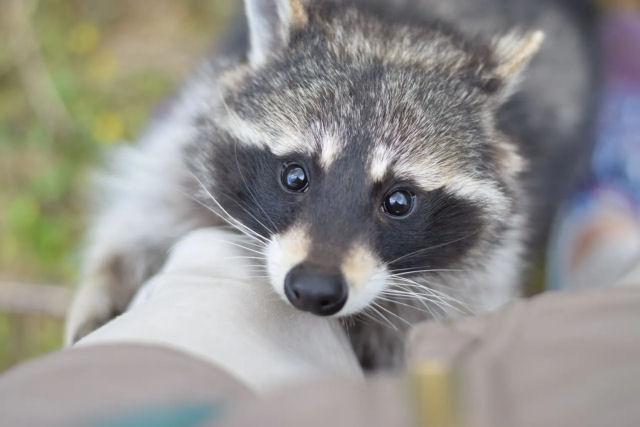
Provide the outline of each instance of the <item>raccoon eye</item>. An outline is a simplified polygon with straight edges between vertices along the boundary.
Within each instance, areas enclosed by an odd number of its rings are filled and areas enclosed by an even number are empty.
[[[292,192],[304,192],[309,187],[308,178],[305,169],[301,165],[294,163],[289,163],[284,165],[281,177],[281,182],[285,189]]]
[[[399,217],[405,217],[409,215],[413,209],[415,202],[415,196],[407,190],[394,190],[385,196],[382,206],[383,211],[390,216]]]

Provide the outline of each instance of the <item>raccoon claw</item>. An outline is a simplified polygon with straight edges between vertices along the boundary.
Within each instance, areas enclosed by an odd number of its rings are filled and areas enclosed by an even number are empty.
[[[83,323],[81,323],[70,328],[65,333],[65,345],[70,346],[74,344],[84,337],[108,322],[112,317],[106,317],[104,318],[99,318],[89,319]]]
[[[71,346],[82,338],[106,323],[119,314],[112,299],[108,294],[101,289],[97,289],[90,287],[81,287],[73,302],[67,316],[65,328],[64,341],[64,346]]]

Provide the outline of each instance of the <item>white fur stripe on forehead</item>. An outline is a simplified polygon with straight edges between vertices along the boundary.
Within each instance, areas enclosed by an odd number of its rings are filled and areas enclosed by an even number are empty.
[[[312,125],[308,132],[302,133],[295,129],[295,124],[280,123],[277,130],[271,127],[267,128],[243,119],[234,112],[227,109],[221,109],[215,117],[216,126],[233,137],[241,144],[266,148],[276,155],[285,156],[292,153],[319,154],[320,164],[324,169],[328,169],[341,152],[343,147],[342,139],[335,132],[325,128],[318,124]]]
[[[332,134],[328,133],[321,139],[320,144],[320,164],[325,170],[329,168],[333,162],[339,155],[342,149],[342,145],[340,139]]]
[[[292,152],[305,153],[311,153],[314,149],[313,145],[305,142],[305,138],[302,133],[296,130],[293,126],[282,123],[279,125],[277,131],[273,128],[268,128],[246,120],[237,115],[234,111],[222,110],[214,118],[217,127],[227,133],[235,139],[241,144],[263,148],[269,148],[272,153],[279,156],[283,156]]]
[[[396,176],[404,176],[418,183],[424,191],[432,191],[443,188],[450,195],[466,200],[477,202],[483,204],[490,203],[495,210],[505,213],[508,206],[508,201],[505,195],[497,186],[494,182],[486,179],[476,178],[462,174],[452,175],[448,176],[431,173],[427,174],[420,170],[403,169],[401,174],[396,172]]]
[[[375,149],[371,155],[369,162],[369,175],[373,182],[380,182],[389,171],[391,164],[391,151],[386,147],[379,146]]]
[[[470,200],[482,203],[491,202],[495,213],[500,215],[505,214],[508,208],[508,201],[505,194],[498,188],[494,182],[487,180],[478,180],[463,175],[459,175],[444,183],[443,187],[448,193],[466,200]]]
[[[370,158],[369,169],[371,179],[375,182],[381,182],[387,174],[392,174],[397,177],[411,179],[420,185],[421,189],[427,192],[442,188],[452,195],[464,199],[482,203],[491,202],[498,210],[507,209],[508,202],[503,192],[497,187],[495,183],[489,180],[466,175],[461,171],[456,171],[454,165],[448,165],[444,162],[438,162],[435,158],[431,161],[421,161],[395,156],[391,150],[381,146],[373,152]]]

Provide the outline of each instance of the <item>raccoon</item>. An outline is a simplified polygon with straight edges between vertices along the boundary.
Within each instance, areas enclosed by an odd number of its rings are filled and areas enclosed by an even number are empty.
[[[73,342],[125,309],[138,287],[161,267],[170,246],[192,229],[209,226],[231,227],[246,237],[245,250],[255,261],[256,276],[265,276],[276,294],[296,308],[320,316],[335,316],[344,324],[363,367],[372,369],[401,366],[406,332],[417,321],[493,310],[519,294],[526,250],[536,229],[547,223],[572,166],[557,167],[588,147],[588,132],[596,83],[592,65],[585,3],[517,0],[387,0],[383,1],[295,0],[245,0],[246,25],[239,25],[217,54],[206,60],[166,110],[154,120],[137,145],[117,152],[98,189],[100,203],[89,236],[83,280],[67,320],[67,342]]]

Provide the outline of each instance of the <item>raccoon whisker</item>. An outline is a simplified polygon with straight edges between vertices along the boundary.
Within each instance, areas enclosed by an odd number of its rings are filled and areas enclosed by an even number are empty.
[[[465,270],[459,269],[418,269],[421,267],[414,267],[416,268],[411,268],[395,269],[390,271],[390,275],[395,276],[400,276],[413,274],[428,273],[451,272],[462,272]]]
[[[245,207],[239,202],[234,200],[235,203],[246,213],[252,218],[269,233],[272,234],[276,234],[276,232],[272,230],[268,227],[254,215]]]
[[[250,240],[240,240],[239,242],[235,242],[239,245],[246,246],[245,249],[249,250],[258,251],[260,255],[264,256],[264,253],[260,252],[268,247],[260,242],[258,242]],[[244,236],[246,235],[242,234],[238,237],[246,237]]]
[[[426,301],[435,305],[441,308],[441,301],[437,299],[433,299],[428,295],[421,294],[409,289],[396,289],[398,290],[393,290],[389,292],[385,292],[385,295],[389,296],[393,296],[400,297],[408,299],[419,299],[423,301]]]
[[[230,227],[232,229],[239,232],[243,235],[249,238],[252,243],[251,244],[262,247],[266,247],[267,243],[262,241],[255,237],[249,234],[244,230],[230,221],[214,209],[196,198],[190,195],[185,192],[183,192],[186,196],[226,222],[230,226],[219,226],[226,228]]]
[[[268,268],[265,264],[265,259],[260,257],[252,257],[237,256],[233,257],[225,257],[224,260],[239,260],[237,259],[244,260],[250,262],[250,264],[244,266],[245,268],[252,269],[258,271],[268,272]],[[255,263],[252,261],[259,261],[259,263]]]
[[[358,314],[367,318],[367,319],[371,320],[384,327],[389,327],[378,319],[374,316],[370,314],[365,311],[363,311]]]
[[[414,299],[410,296],[399,295],[391,293],[387,293],[383,291],[380,295],[375,298],[381,300],[387,302],[415,309],[422,312],[426,312],[422,308],[400,301],[400,299],[410,299],[408,300]]]
[[[389,297],[378,296],[375,300],[380,300],[386,302],[396,305],[402,306],[426,313],[427,311],[419,307],[399,301],[396,295],[394,295],[384,294]],[[407,299],[409,299],[408,296]],[[392,298],[395,297],[397,298]]]
[[[227,217],[227,219],[219,213],[214,210],[213,208],[202,203],[201,204],[209,209],[213,213],[218,215],[222,219],[226,221],[229,225],[233,226],[240,231],[244,230],[243,234],[248,236],[252,236],[258,241],[262,240],[265,245],[269,243],[267,239],[245,225],[243,224],[229,213],[218,201],[202,182],[195,174],[191,173],[191,175],[196,181],[200,186],[205,193],[216,205]]]
[[[452,295],[442,291],[436,288],[442,287],[430,282],[425,279],[425,282],[430,286],[425,286],[415,282],[411,283],[403,282],[405,286],[412,287],[416,287],[423,291],[426,291],[435,296],[439,298],[447,300],[453,303],[458,305],[471,313],[475,312],[471,306],[460,299],[455,297]]]
[[[257,239],[259,237],[258,236],[263,238],[264,240],[264,237],[247,226],[243,224],[238,220],[227,212],[225,210],[225,214],[229,216],[232,220],[236,222],[238,226],[241,226],[243,230],[247,231],[242,233],[247,236],[250,236],[246,233],[248,232],[252,234],[251,235]],[[248,214],[253,217],[256,221],[260,223],[260,221],[256,218],[242,206],[238,206],[242,209]],[[220,206],[220,205],[215,199],[214,202]],[[266,243],[263,243],[263,246],[266,247]],[[238,229],[237,226],[236,229]]]
[[[255,240],[262,241],[265,245],[269,244],[269,240],[263,236],[262,236],[242,223],[227,212],[201,181],[195,174],[191,173],[191,175],[198,183],[202,189],[206,194],[217,206],[225,215],[233,221],[233,222],[218,213],[210,207],[208,207],[210,211],[217,215],[231,225],[236,227],[239,231],[245,230],[244,234],[248,236],[254,236]],[[207,207],[204,203],[203,206]]]
[[[259,277],[266,278],[270,278],[270,277],[267,271],[260,269],[254,269],[256,270],[249,269],[249,270],[252,274],[253,277]],[[257,273],[261,274],[261,276],[256,276]]]
[[[396,283],[395,285],[401,288],[400,290],[392,290],[392,292],[408,292],[413,294],[417,298],[430,301],[444,311],[446,312],[449,310],[444,310],[443,307],[449,308],[458,312],[464,313],[460,308],[455,306],[455,304],[459,302],[453,298],[446,298],[446,299],[439,295],[434,293],[431,293],[429,288],[423,287],[418,290],[418,292],[403,284]]]
[[[191,197],[191,199],[202,206],[209,211],[217,216],[224,221],[230,224],[231,228],[239,232],[243,235],[251,239],[254,245],[258,246],[258,243],[262,247],[266,247],[267,243],[260,240],[252,235],[247,233],[245,230],[234,224],[214,209],[211,207],[200,201],[195,198]]]
[[[246,235],[243,231],[239,230],[236,226],[228,225],[220,225],[215,227],[218,228],[233,231],[241,231],[240,237],[246,237],[249,239],[241,241],[244,244],[250,245],[254,247],[259,249],[263,249],[267,247],[267,245],[261,241],[256,240],[251,236]],[[210,209],[211,208],[203,204],[206,208]]]
[[[340,319],[340,321],[345,327],[348,332],[352,327],[356,325],[356,319],[358,318],[359,314],[360,313],[356,313],[356,314],[346,317]]]
[[[267,272],[267,268],[261,265],[248,265],[244,268],[253,269],[254,271],[258,271]]]
[[[395,313],[387,309],[380,304],[374,302],[373,305],[380,309],[396,318],[407,325],[407,326],[411,326],[411,324],[403,318]]]
[[[258,260],[265,261],[267,258],[263,256],[237,256],[233,257],[225,257],[225,259],[232,260],[237,259],[254,260]]]
[[[446,301],[459,305],[464,308],[467,308],[465,303],[454,297],[441,291],[434,289],[434,285],[427,286],[416,283],[414,283],[403,281],[398,281],[396,285],[407,288],[417,289],[419,292],[427,294],[436,298],[444,303]]]
[[[394,280],[407,286],[415,287],[421,290],[424,290],[436,294],[440,295],[446,298],[453,299],[455,300],[455,298],[437,289],[438,286],[427,279],[423,277],[421,279],[426,283],[421,283],[406,277],[395,277],[389,276]]]
[[[395,331],[397,331],[398,330],[396,326],[387,318],[376,308],[376,304],[370,304],[368,308],[378,315],[385,323]]]
[[[432,248],[424,248],[417,250],[401,256],[386,262],[387,265],[390,265],[408,257],[410,257],[420,253],[426,251],[430,250]]]
[[[263,255],[263,253],[258,250],[250,248],[238,243],[230,241],[220,240],[216,240],[218,241],[222,243],[223,243],[238,247],[242,249],[246,250],[259,255]]]
[[[385,262],[389,265],[400,261],[406,258],[411,257],[424,252],[430,251],[444,247],[464,240],[480,232],[480,230],[473,232],[468,234],[460,238],[444,243],[417,250],[401,256],[395,259]]]
[[[424,287],[413,287],[419,289],[419,292],[411,291],[416,293],[421,298],[427,298],[441,308],[446,307],[462,314],[469,314],[470,309],[466,305],[464,302],[445,294],[433,292],[432,288]],[[401,286],[408,290],[412,288],[404,284],[396,284],[396,286]],[[442,310],[446,312],[449,310]]]
[[[394,292],[388,292],[391,290],[387,290],[383,292],[387,295],[397,297],[404,298],[415,301],[419,301],[425,308],[432,318],[439,320],[440,316],[433,311],[430,304],[442,310],[437,301],[435,301],[427,297],[419,295],[415,292],[410,290],[406,291],[392,290]]]
[[[236,165],[237,169],[242,180],[243,184],[251,197],[260,211],[264,214],[266,219],[270,222],[273,227],[273,230],[269,229],[266,225],[256,219],[271,235],[275,234],[279,230],[275,224],[268,214],[262,206],[258,201],[254,194],[251,190],[242,173],[240,167],[237,154],[237,145],[234,145],[234,153]]]
[[[269,272],[260,266],[254,266],[251,268],[253,266],[248,266],[251,267],[248,269],[255,273],[263,273],[267,275],[268,277]]]
[[[216,226],[216,228],[230,230],[237,230],[235,226],[227,225],[218,225],[220,226]]]
[[[350,324],[353,320],[353,318],[347,318],[349,319],[344,319],[346,320],[342,322],[344,332],[345,332],[347,339],[347,341],[351,341],[351,337]]]
[[[241,203],[233,198],[233,197],[225,194],[225,195],[230,201],[234,203],[248,215],[254,220],[269,233],[271,234],[275,234],[275,232],[273,231],[268,227],[259,219],[252,213],[251,213],[249,209]]]
[[[255,240],[251,240],[252,244],[258,249],[263,249],[267,247],[267,244],[259,240],[257,240],[250,235],[246,233],[243,229],[239,228],[236,228],[240,233],[248,238],[252,238]]]

